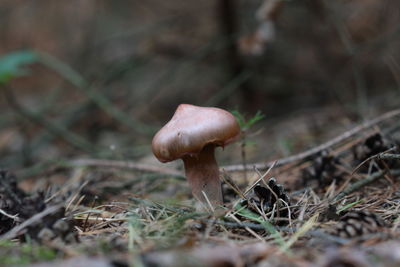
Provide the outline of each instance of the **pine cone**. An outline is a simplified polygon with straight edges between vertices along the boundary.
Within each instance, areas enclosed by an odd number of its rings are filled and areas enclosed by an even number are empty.
[[[345,174],[336,166],[341,165],[340,160],[332,155],[327,151],[322,151],[313,161],[312,165],[303,171],[303,186],[308,186],[315,181],[317,182],[319,187],[324,187],[330,185],[333,181],[340,182]]]
[[[361,211],[352,211],[347,213],[341,217],[339,222],[335,228],[334,231],[335,234],[343,238],[351,238],[358,237],[363,235],[368,234],[379,232],[380,228],[385,227],[385,223],[377,214],[367,211],[359,210]]]
[[[14,215],[18,214],[18,222],[6,215],[0,214],[0,234],[6,233],[19,223],[24,221],[41,212],[47,208],[45,197],[43,192],[39,192],[32,195],[28,195],[23,191],[17,187],[17,182],[15,176],[4,170],[0,170],[0,209],[10,215]],[[24,233],[30,236],[31,239],[40,242],[52,240],[58,238],[66,242],[76,241],[77,239],[70,219],[64,218],[65,208],[61,208],[53,213],[46,216],[36,223],[29,225]],[[24,235],[19,238],[24,239]],[[53,205],[54,203],[49,203],[49,205]]]
[[[288,218],[289,214],[289,211],[285,204],[278,200],[278,199],[283,201],[290,206],[290,200],[288,195],[285,191],[282,185],[276,183],[276,178],[270,178],[268,182],[268,187],[259,184],[254,187],[252,195],[243,204],[248,206],[249,209],[254,211],[258,213],[257,208],[265,213],[267,213],[273,210],[275,205],[275,211],[274,218]],[[284,224],[288,221],[283,220],[279,220],[278,225]]]

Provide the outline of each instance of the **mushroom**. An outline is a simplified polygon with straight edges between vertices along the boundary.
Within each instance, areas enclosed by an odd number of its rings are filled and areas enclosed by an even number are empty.
[[[152,150],[157,159],[162,162],[169,162],[181,158],[184,163],[185,173],[192,190],[194,197],[205,204],[209,201],[214,206],[223,204],[223,199],[221,187],[221,183],[219,179],[219,169],[214,155],[214,151],[217,146],[224,146],[234,141],[240,134],[240,128],[234,116],[230,113],[222,109],[211,107],[202,107],[186,104],[179,105],[172,118],[154,137],[152,143]]]

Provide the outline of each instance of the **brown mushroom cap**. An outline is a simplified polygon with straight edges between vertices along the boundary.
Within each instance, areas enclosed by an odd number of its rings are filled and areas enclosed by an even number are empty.
[[[240,128],[234,116],[230,113],[222,109],[210,107],[202,107],[186,104],[180,104],[177,109],[171,120],[154,136],[152,143],[152,151],[159,161],[164,162],[172,161],[185,156],[198,153],[202,150],[204,146],[211,144],[218,146],[224,146],[235,140],[240,135]]]

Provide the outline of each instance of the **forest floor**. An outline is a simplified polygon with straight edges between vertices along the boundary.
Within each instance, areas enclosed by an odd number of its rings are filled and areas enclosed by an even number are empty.
[[[324,127],[332,121],[327,115],[323,127],[314,125],[296,133],[296,137],[289,136],[269,151],[264,134],[284,135],[284,131],[294,133],[287,125],[298,127],[305,123],[297,117],[255,137],[248,133],[248,139],[257,139],[256,144],[232,145],[221,158],[221,175],[225,205],[209,212],[198,211],[179,163],[167,165],[157,163],[151,154],[136,163],[131,161],[67,158],[61,162],[38,163],[39,170],[0,171],[0,265],[65,266],[334,266],[400,266],[400,137],[399,110],[393,110],[360,124]],[[318,137],[310,144],[310,131],[314,127],[318,128]],[[247,165],[229,163],[245,161]],[[242,148],[248,153],[242,158]],[[275,160],[277,154],[286,155]]]

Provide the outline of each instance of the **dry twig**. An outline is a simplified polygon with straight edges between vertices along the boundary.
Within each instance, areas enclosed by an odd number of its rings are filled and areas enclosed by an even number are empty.
[[[98,167],[117,168],[134,170],[138,171],[151,172],[175,176],[180,177],[184,177],[183,173],[177,170],[164,167],[160,167],[152,165],[139,163],[128,161],[106,160],[98,159],[79,159],[75,160],[72,160],[67,163],[76,167]]]
[[[255,168],[259,170],[265,170],[269,168],[276,162],[276,167],[277,167],[293,162],[303,160],[320,152],[340,143],[358,133],[364,130],[382,122],[389,119],[400,115],[400,109],[396,109],[388,112],[372,120],[367,121],[363,123],[324,143],[318,146],[295,155],[284,158],[277,160],[270,161],[265,163],[260,163],[248,164],[247,170],[253,169]],[[243,165],[231,165],[222,167],[225,171],[244,171]]]
[[[369,184],[377,180],[383,176],[386,172],[386,170],[382,171],[379,171],[372,174],[363,179],[356,182],[350,185],[344,190],[337,195],[333,200],[334,201],[340,200],[340,199],[353,192],[368,184]],[[400,169],[396,169],[389,172],[393,176],[399,176],[400,174]]]
[[[59,204],[61,205],[57,205],[51,206],[47,208],[41,212],[33,216],[19,225],[13,228],[9,231],[1,236],[0,235],[0,239],[12,239],[18,236],[21,232],[23,230],[27,227],[36,222],[40,220],[48,215],[53,213],[59,210],[63,205]]]

